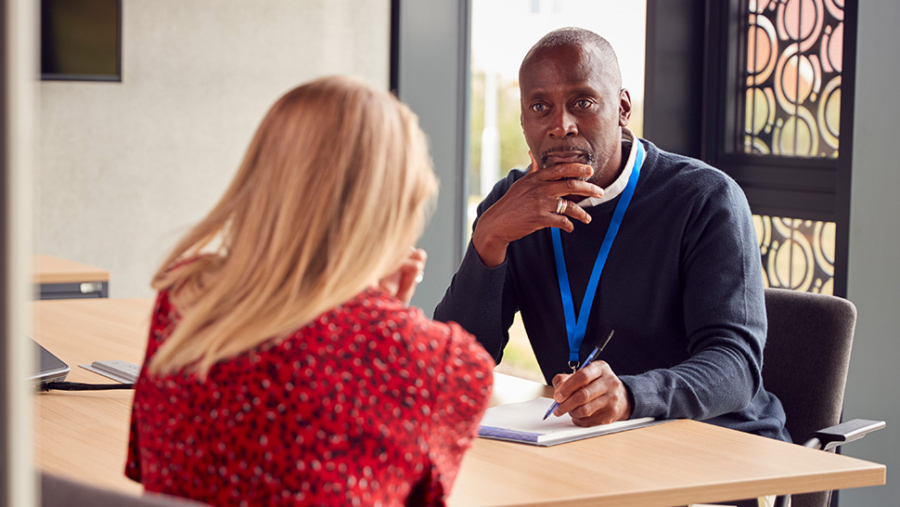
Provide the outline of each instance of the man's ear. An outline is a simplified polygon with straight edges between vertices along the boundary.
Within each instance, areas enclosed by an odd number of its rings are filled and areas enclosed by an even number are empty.
[[[625,88],[619,89],[619,126],[624,127],[628,125],[632,110],[632,104],[629,91]]]

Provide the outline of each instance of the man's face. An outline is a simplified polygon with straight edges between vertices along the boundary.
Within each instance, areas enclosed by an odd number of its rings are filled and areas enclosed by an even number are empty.
[[[589,49],[572,46],[546,48],[534,54],[523,66],[520,75],[521,109],[521,121],[526,141],[541,169],[558,164],[571,163],[589,164],[594,168],[594,175],[588,180],[603,187],[611,183],[619,173],[622,159],[621,148],[621,127],[627,125],[631,110],[630,98],[626,90],[621,90],[605,67],[602,58]]]

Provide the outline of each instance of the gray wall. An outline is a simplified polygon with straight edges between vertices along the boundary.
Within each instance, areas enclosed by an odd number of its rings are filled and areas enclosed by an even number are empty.
[[[427,2],[415,0],[400,0],[401,29],[400,36],[398,96],[417,113],[422,127],[428,136],[436,173],[441,182],[436,210],[418,246],[428,251],[426,275],[412,302],[430,316],[446,290],[461,260],[465,238],[465,201],[467,197],[468,157],[467,135],[468,123],[469,51],[468,0],[434,0]]]
[[[900,482],[896,478],[900,465],[900,326],[900,267],[897,262],[900,245],[897,222],[900,217],[900,162],[897,155],[896,140],[900,127],[900,103],[895,88],[900,79],[900,61],[896,54],[900,44],[900,3],[895,0],[867,0],[859,2],[859,20],[852,176],[850,240],[848,283],[848,299],[857,305],[859,314],[844,406],[844,418],[885,419],[888,428],[844,447],[843,453],[887,465],[887,486],[843,491],[840,505],[849,507],[892,506],[900,504]]]
[[[234,174],[252,134],[268,107],[284,92],[298,83],[326,74],[353,74],[380,88],[387,89],[389,69],[390,5],[389,0],[123,0],[122,82],[43,82],[40,89],[39,168],[36,203],[36,251],[111,270],[111,297],[142,297],[152,295],[148,284],[152,274],[179,236],[209,210]]]

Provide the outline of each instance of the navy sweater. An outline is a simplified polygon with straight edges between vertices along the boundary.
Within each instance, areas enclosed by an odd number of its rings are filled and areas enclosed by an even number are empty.
[[[582,362],[600,339],[614,329],[615,335],[601,355],[630,391],[634,401],[632,417],[688,418],[788,441],[781,402],[763,388],[761,371],[766,332],[766,315],[758,245],[747,200],[739,186],[724,173],[699,161],[660,150],[644,139],[646,154],[634,195],[608,257],[594,300],[580,352]],[[568,373],[568,344],[550,231],[544,228],[508,245],[506,262],[492,269],[485,266],[470,243],[463,260],[433,318],[439,321],[455,321],[474,334],[499,364],[508,338],[508,330],[518,310],[547,383],[558,373]],[[576,221],[574,233],[560,232],[576,313],[581,304],[596,256],[619,198],[586,209],[593,219],[589,225]],[[516,169],[498,183],[477,209],[479,217],[526,173]]]

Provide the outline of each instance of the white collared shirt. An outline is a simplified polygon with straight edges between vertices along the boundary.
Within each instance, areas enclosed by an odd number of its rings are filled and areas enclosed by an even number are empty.
[[[629,154],[624,168],[621,173],[614,182],[604,189],[604,196],[600,198],[587,197],[577,204],[583,208],[595,206],[614,199],[621,194],[627,184],[634,167],[637,150],[636,142],[638,142],[632,131],[626,127],[622,127],[622,146],[629,150]]]

